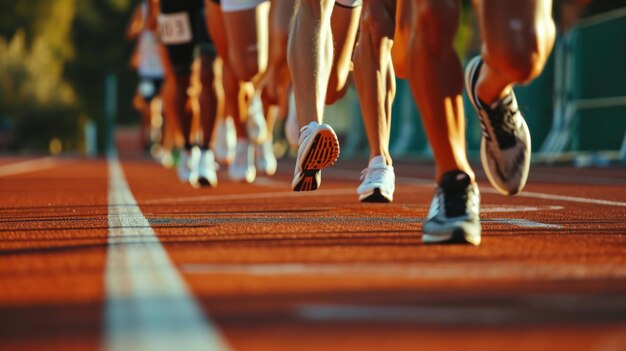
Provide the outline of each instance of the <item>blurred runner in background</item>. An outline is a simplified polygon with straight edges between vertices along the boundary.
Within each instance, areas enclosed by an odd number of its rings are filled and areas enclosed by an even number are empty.
[[[268,54],[268,17],[270,5],[267,0],[246,0],[242,1],[228,0],[217,1],[205,0],[207,21],[211,35],[214,39],[218,53],[223,59],[222,75],[225,97],[225,118],[233,117],[237,138],[235,156],[229,167],[228,173],[231,180],[252,183],[256,177],[257,167],[267,174],[274,174],[276,170],[276,161],[270,142],[269,147],[263,148],[257,154],[255,145],[261,145],[267,140],[268,130],[263,113],[263,106],[257,89],[260,81],[267,68]],[[255,166],[255,156],[257,161]]]
[[[213,153],[209,147],[219,106],[219,91],[214,83],[214,76],[213,67],[216,56],[215,48],[207,32],[204,13],[204,5],[202,0],[151,0],[154,8],[159,8],[158,24],[161,42],[165,45],[167,51],[166,70],[168,81],[166,88],[171,95],[171,111],[176,114],[183,135],[184,143],[178,166],[178,174],[181,181],[188,181],[194,186],[217,186],[216,164]],[[198,96],[197,103],[190,98],[188,90],[192,85],[192,66],[196,50],[200,63],[199,74],[201,87]],[[192,124],[194,113],[199,114],[202,133],[202,141],[198,142],[192,135]]]
[[[162,105],[159,97],[164,79],[164,73],[159,50],[159,45],[155,32],[146,26],[149,14],[147,5],[144,1],[137,6],[129,23],[126,34],[128,39],[137,41],[130,64],[137,70],[139,80],[134,105],[140,115],[140,139],[142,147],[148,149],[152,146],[157,147],[162,140],[161,129],[163,124],[162,113]]]

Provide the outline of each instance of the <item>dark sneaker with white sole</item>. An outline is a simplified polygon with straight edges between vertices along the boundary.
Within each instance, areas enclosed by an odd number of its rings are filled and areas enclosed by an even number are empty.
[[[468,175],[461,171],[450,171],[443,175],[441,183],[437,187],[428,215],[423,227],[423,244],[457,243],[468,243],[478,246],[481,241],[481,226],[479,217],[480,197],[477,185],[473,183]]]
[[[531,150],[531,140],[529,130],[522,114],[519,110],[515,95],[513,91],[494,106],[488,106],[477,98],[476,87],[480,71],[483,64],[483,59],[479,56],[472,59],[467,66],[465,72],[465,84],[471,102],[478,114],[483,133],[481,144],[481,161],[486,174],[493,187],[504,195],[513,195],[519,193],[525,186],[530,168]]]

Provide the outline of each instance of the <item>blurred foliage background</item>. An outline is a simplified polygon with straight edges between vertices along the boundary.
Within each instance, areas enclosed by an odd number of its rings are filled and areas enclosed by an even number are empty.
[[[103,108],[104,80],[107,74],[115,74],[119,80],[119,116],[134,118],[131,102],[134,89],[134,75],[128,64],[128,59],[132,50],[132,43],[126,42],[124,32],[133,4],[132,0],[1,0],[0,5],[0,149],[32,151],[47,150],[51,139],[55,138],[61,141],[65,150],[80,150],[82,141],[82,127],[89,119],[96,123],[100,134],[104,130]],[[100,143],[105,139],[100,135],[98,139]]]

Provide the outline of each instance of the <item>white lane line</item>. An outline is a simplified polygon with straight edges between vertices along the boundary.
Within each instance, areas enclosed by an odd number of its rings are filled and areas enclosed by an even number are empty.
[[[533,192],[525,191],[521,193],[516,195],[517,196],[550,200],[554,200],[571,202],[603,205],[621,207],[626,207],[626,202],[613,201],[581,197],[568,196]],[[498,193],[494,189],[488,189],[493,191],[491,193]]]
[[[489,205],[482,205],[480,211],[482,213],[493,213],[510,212],[524,212],[547,211],[552,211],[564,209],[564,206],[521,206],[515,205],[509,206],[505,206],[495,205],[497,206]]]
[[[45,157],[41,158],[30,160],[13,163],[0,166],[0,177],[10,176],[13,175],[26,173],[38,171],[46,169],[52,168],[58,165],[58,161],[51,157]]]
[[[519,197],[535,198],[547,200],[553,200],[569,202],[592,204],[621,207],[626,207],[626,202],[615,201],[581,197],[559,195],[555,194],[541,193],[524,191],[514,196]],[[400,177],[396,177],[397,183],[409,184],[419,186],[429,186],[434,187],[434,181],[422,178]],[[358,172],[342,170],[339,173],[341,178],[350,176],[353,177],[357,177]],[[488,187],[481,187],[480,190],[482,193],[493,194],[500,194],[499,192]]]
[[[296,192],[292,191],[274,192],[255,193],[249,194],[237,194],[215,195],[200,196],[194,197],[181,197],[161,199],[149,200],[141,203],[144,204],[162,204],[188,202],[206,202],[230,200],[243,200],[266,199],[292,197],[317,197],[341,195],[354,195],[356,198],[356,188],[344,188],[342,189],[327,189],[310,192]]]
[[[500,223],[522,227],[538,228],[547,229],[560,229],[564,227],[562,225],[554,224],[550,224],[538,222],[522,219],[500,218],[498,219],[492,219],[482,220],[481,222],[486,223],[484,222]]]
[[[105,324],[106,330],[105,349],[113,351],[140,350],[224,350],[228,349],[215,326],[202,313],[200,307],[171,261],[137,204],[128,186],[116,155],[110,155],[109,160],[109,194],[108,221],[109,231],[105,278],[106,301]]]
[[[525,263],[521,262],[486,262],[482,263],[474,262],[448,263],[444,262],[430,263],[386,263],[279,263],[235,264],[189,263],[181,265],[181,271],[190,274],[226,274],[264,277],[269,276],[290,276],[308,278],[317,276],[352,277],[361,278],[365,276],[369,278],[421,280],[425,279],[436,280],[465,280],[469,279],[490,280],[535,280],[608,279],[626,279],[626,265],[602,264]]]

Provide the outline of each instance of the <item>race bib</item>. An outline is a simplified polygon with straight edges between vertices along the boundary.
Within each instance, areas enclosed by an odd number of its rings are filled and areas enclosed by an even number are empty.
[[[191,42],[193,38],[189,17],[186,12],[179,12],[181,13],[165,14],[160,14],[158,20],[159,24],[160,36],[162,42],[167,45],[172,45],[183,44]]]

